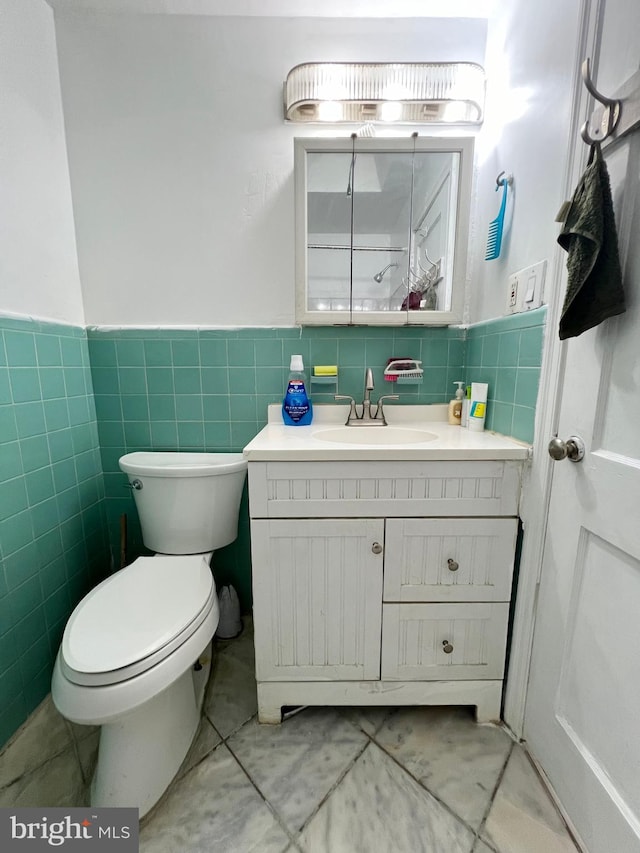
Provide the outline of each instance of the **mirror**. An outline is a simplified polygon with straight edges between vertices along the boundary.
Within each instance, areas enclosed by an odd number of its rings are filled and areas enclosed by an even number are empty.
[[[351,324],[384,325],[444,325],[462,321],[473,153],[473,139],[407,137],[399,139],[295,139],[296,211],[296,321],[302,325]]]

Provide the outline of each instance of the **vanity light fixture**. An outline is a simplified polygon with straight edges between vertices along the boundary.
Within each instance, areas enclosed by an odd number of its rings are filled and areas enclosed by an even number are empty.
[[[432,123],[477,124],[482,123],[485,91],[484,69],[478,64],[467,62],[437,63],[330,63],[303,63],[291,69],[284,84],[284,104],[285,120],[295,122],[368,123],[405,123],[409,124]]]

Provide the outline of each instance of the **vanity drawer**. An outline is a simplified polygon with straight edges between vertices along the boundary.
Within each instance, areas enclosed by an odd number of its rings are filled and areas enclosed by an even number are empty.
[[[384,582],[383,599],[387,602],[506,601],[510,600],[514,554],[517,532],[517,518],[391,518],[386,521]]]
[[[478,680],[494,680],[503,678],[509,604],[504,603],[450,604],[383,604],[381,676],[383,680],[418,681],[467,679]]]

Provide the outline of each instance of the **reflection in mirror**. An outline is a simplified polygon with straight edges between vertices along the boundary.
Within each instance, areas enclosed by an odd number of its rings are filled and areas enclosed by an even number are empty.
[[[297,320],[303,323],[349,322],[391,325],[408,322],[441,324],[458,320],[455,294],[456,274],[465,263],[469,188],[463,188],[461,178],[463,168],[470,184],[472,140],[428,139],[415,141],[406,138],[398,140],[359,140],[352,146],[351,140],[296,140],[298,263]]]

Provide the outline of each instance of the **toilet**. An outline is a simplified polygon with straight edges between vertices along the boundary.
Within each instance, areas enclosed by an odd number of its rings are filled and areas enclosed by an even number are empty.
[[[52,680],[52,700],[61,714],[75,723],[101,726],[98,760],[91,787],[91,806],[138,806],[141,818],[159,800],[181,766],[197,730],[211,662],[211,642],[219,620],[218,596],[209,564],[214,551],[236,540],[240,502],[248,464],[240,453],[137,452],[124,455],[119,462],[132,487],[144,543],[155,556],[141,557],[103,581],[84,597],[69,618],[56,660]]]

